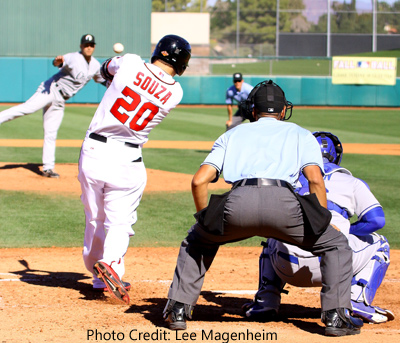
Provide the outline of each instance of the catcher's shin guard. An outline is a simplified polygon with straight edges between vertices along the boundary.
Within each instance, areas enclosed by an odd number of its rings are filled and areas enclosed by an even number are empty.
[[[169,299],[164,309],[163,313],[163,317],[168,324],[169,329],[174,330],[186,330],[187,326],[186,319],[192,319],[192,315],[194,306],[186,304]]]
[[[373,234],[373,238],[376,243],[380,243],[380,246],[375,254],[364,268],[352,278],[351,296],[352,306],[354,315],[360,317],[366,321],[372,323],[382,323],[395,318],[391,311],[374,306],[371,305],[378,289],[384,278],[390,262],[390,247],[387,240],[383,235]]]

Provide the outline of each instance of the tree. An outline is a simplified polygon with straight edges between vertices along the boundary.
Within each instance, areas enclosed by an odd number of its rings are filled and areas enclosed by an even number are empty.
[[[280,0],[280,26],[279,30],[285,32],[294,32],[296,29],[292,26],[294,21],[300,21],[304,22],[305,26],[309,27],[312,25],[308,23],[307,19],[300,13],[305,7],[303,0]]]
[[[152,11],[155,12],[165,12],[166,8],[168,12],[179,12],[186,11],[188,7],[192,1],[182,0],[152,0]]]
[[[231,31],[234,24],[236,20],[236,8],[235,1],[227,1],[217,0],[214,6],[210,10],[210,30],[215,38],[216,37],[223,35],[224,31],[227,32]]]
[[[337,1],[332,2],[331,31],[333,33],[355,33],[372,34],[372,12],[357,13],[356,8],[356,1],[353,0],[348,4]],[[387,33],[385,30],[385,26],[390,27],[392,33],[400,32],[400,1],[396,1],[391,5],[384,1],[377,1],[377,34]],[[312,32],[326,32],[327,20],[327,15],[324,15],[319,18],[318,24],[313,26]]]
[[[377,5],[378,14],[377,19],[378,23],[377,24],[377,33],[400,33],[400,1],[396,1],[391,5],[383,1],[379,1]],[[378,13],[382,11],[384,13]]]
[[[246,45],[275,44],[276,36],[276,32],[277,0],[240,0],[239,36],[241,45]],[[237,0],[217,0],[216,4],[211,9],[211,33],[212,37],[222,41],[229,41],[234,42],[236,38],[237,22]],[[305,7],[302,0],[280,0],[280,30],[291,31],[292,22],[294,18],[302,17],[303,22],[307,22],[306,18],[301,16],[301,12]],[[286,10],[297,10],[293,13]]]
[[[356,6],[355,7],[356,0],[351,0],[350,4],[345,3],[347,2],[342,3],[335,1],[333,2],[332,7],[333,12],[332,19],[336,22],[337,31],[332,30],[332,32],[341,33],[352,33],[356,32],[356,21],[357,17]]]

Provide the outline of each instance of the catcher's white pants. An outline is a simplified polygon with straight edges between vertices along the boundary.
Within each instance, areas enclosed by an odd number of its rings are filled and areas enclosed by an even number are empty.
[[[322,279],[320,267],[320,261],[317,256],[301,257],[291,250],[292,246],[276,240],[268,240],[268,249],[272,267],[283,282],[300,287],[320,287],[322,284]],[[348,236],[349,245],[352,249],[353,253],[352,263],[353,275],[359,273],[371,260],[381,246],[379,236],[371,235],[371,243],[353,235]]]
[[[80,182],[82,191],[81,199],[84,206],[86,221],[84,240],[83,259],[86,267],[93,275],[93,287],[104,287],[102,282],[93,274],[93,265],[99,260],[111,266],[121,279],[125,272],[124,259],[129,243],[130,236],[135,235],[132,226],[137,221],[137,215],[136,211],[143,193],[147,179],[145,167],[143,162],[132,162],[141,157],[141,149],[129,147],[120,142],[110,139],[105,143],[94,140],[87,136],[82,146],[79,164],[79,173],[78,178]]]
[[[43,108],[43,120],[44,138],[42,158],[43,166],[43,170],[54,169],[55,163],[55,157],[57,133],[62,121],[64,114],[65,101],[59,92],[55,83],[48,84],[44,82],[40,84],[37,90],[26,102],[8,109],[0,112],[0,124],[35,112]]]

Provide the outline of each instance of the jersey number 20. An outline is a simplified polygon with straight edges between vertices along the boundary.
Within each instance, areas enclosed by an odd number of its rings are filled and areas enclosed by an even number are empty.
[[[159,110],[157,106],[150,102],[144,103],[141,107],[137,109],[137,108],[141,101],[141,96],[134,91],[128,87],[125,87],[122,92],[123,95],[131,97],[133,102],[129,103],[124,99],[119,97],[115,102],[110,111],[120,122],[124,124],[130,118],[126,113],[121,113],[117,110],[121,107],[127,111],[130,112],[136,111],[136,113],[130,122],[129,125],[130,128],[135,131],[140,131],[144,129],[148,123],[148,122],[152,120]],[[150,113],[143,121],[139,126],[137,123],[141,117],[149,109]]]

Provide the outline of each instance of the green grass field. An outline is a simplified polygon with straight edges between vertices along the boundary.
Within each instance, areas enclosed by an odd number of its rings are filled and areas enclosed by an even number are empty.
[[[331,58],[305,57],[280,57],[278,58],[270,57],[265,59],[260,59],[253,62],[242,63],[212,64],[211,67],[211,73],[215,75],[222,75],[231,74],[233,69],[238,70],[239,68],[241,72],[246,75],[287,75],[294,76],[298,75],[309,76],[327,76],[331,75]],[[400,58],[400,49],[393,49],[395,50],[372,52],[350,55],[348,56],[369,57],[391,57]],[[400,77],[400,68],[397,68],[397,77]]]
[[[0,248],[19,247],[81,246],[83,241],[84,221],[83,207],[78,196],[39,195],[31,192],[0,191],[0,220],[2,231],[0,242]],[[343,143],[375,143],[400,144],[400,136],[397,131],[400,126],[400,115],[398,110],[360,109],[315,109],[295,108],[291,121],[303,126],[311,131],[320,130],[330,131],[338,135]],[[138,221],[134,227],[136,234],[131,240],[131,246],[178,246],[193,222],[193,214],[195,210],[190,192],[170,193],[145,193],[138,210]],[[376,197],[382,203],[386,216],[386,226],[380,232],[388,237],[392,247],[400,248],[400,238],[397,232],[400,222],[398,190],[400,186],[398,175],[400,164],[400,156],[357,155],[344,153],[342,166],[349,168],[354,175],[367,181]],[[182,107],[174,110],[150,135],[150,140],[180,140],[213,141],[223,132],[227,115],[225,107],[192,108]],[[143,152],[144,160],[147,168],[184,173],[193,174],[209,151],[199,150],[170,150],[145,148]],[[42,120],[40,112],[0,125],[0,139],[43,139]],[[72,107],[67,107],[63,123],[58,135],[58,139],[83,139],[96,107]],[[41,163],[41,148],[22,148],[0,147],[0,162],[28,163]],[[79,155],[79,148],[57,148],[57,163],[77,163]],[[235,244],[245,246],[258,246],[261,241],[259,237]],[[0,110],[7,108],[0,105]]]
[[[213,75],[224,75],[232,73],[232,69],[239,70],[246,75],[289,75],[294,76],[298,75],[319,76],[326,76],[330,75],[331,64],[329,59],[284,59],[276,59],[263,60],[255,62],[228,64],[211,64],[211,71]]]

